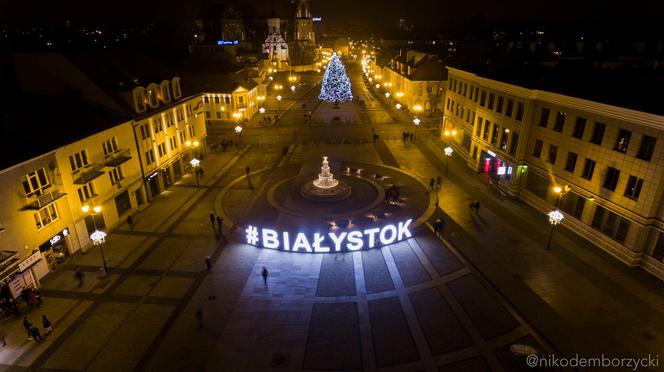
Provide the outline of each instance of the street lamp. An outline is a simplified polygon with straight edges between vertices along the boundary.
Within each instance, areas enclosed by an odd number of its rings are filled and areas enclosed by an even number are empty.
[[[413,120],[413,123],[416,127],[415,133],[416,131],[415,137],[417,137],[417,135],[418,129],[421,123],[421,120],[419,118],[415,117]]]
[[[280,112],[280,103],[282,99],[282,96],[280,95],[279,94],[276,98],[278,102],[278,112]]]
[[[234,129],[236,134],[238,135],[238,142],[241,148],[241,133],[243,129],[240,125],[237,125]]]
[[[560,205],[562,197],[571,190],[571,188],[568,184],[564,186],[554,186],[553,189],[554,193],[557,194],[556,205],[556,207],[560,207]]]
[[[192,158],[190,162],[191,167],[194,169],[194,172],[196,176],[196,183],[197,187],[201,187],[199,185],[199,172],[200,160],[196,158]]]
[[[378,89],[380,88],[380,84],[375,84],[375,88]]]
[[[91,216],[93,224],[95,231],[90,235],[90,239],[94,245],[100,247],[100,252],[102,260],[104,275],[108,272],[107,264],[105,258],[103,250],[103,244],[107,235],[106,233],[98,229],[96,223],[96,215],[100,213],[103,207],[99,206],[94,206],[91,208],[87,203],[81,207],[81,210]]]
[[[296,88],[295,85],[292,85],[290,88],[292,92],[295,92]]]
[[[396,109],[399,110],[402,108],[402,105],[399,103],[398,102],[395,106]]]
[[[545,250],[549,250],[555,228],[559,225],[564,218],[564,216],[559,210],[555,210],[547,214],[549,218],[549,223],[551,224],[551,228],[549,236],[546,245]]]
[[[446,156],[446,163],[445,174],[447,177],[448,173],[448,168],[449,158],[452,156],[453,152],[453,148],[449,146],[444,148],[444,153]]]
[[[386,98],[389,99],[391,95],[389,92],[386,92],[385,95]]]

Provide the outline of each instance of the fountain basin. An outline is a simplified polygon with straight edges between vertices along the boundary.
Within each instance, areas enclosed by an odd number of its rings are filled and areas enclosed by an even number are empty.
[[[301,197],[313,201],[320,201],[331,202],[343,200],[347,198],[351,195],[352,188],[346,183],[340,180],[336,180],[336,186],[324,188],[317,187],[314,183],[319,180],[313,180],[304,184],[300,190]]]

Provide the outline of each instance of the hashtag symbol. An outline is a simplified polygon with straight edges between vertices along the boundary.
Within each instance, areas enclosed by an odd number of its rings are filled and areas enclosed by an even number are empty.
[[[258,229],[255,227],[250,225],[250,226],[245,230],[246,234],[247,243],[251,245],[255,245],[257,244],[259,239],[258,236]]]

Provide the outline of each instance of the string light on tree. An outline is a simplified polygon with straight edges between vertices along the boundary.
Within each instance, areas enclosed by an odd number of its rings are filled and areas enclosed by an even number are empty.
[[[324,75],[319,99],[330,102],[351,101],[353,100],[350,81],[346,73],[345,68],[338,56],[335,53],[328,64]]]

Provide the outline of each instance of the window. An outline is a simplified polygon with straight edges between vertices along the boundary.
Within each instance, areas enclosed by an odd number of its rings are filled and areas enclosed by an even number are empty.
[[[496,112],[498,113],[502,113],[503,109],[504,101],[504,97],[500,96],[498,96],[496,108]]]
[[[84,150],[69,156],[70,165],[73,173],[78,172],[81,168],[86,167],[89,165],[87,154],[86,150]]]
[[[584,134],[586,122],[586,119],[581,117],[577,117],[574,129],[572,136],[579,139],[582,139]]]
[[[507,105],[505,114],[507,117],[511,117],[513,113],[513,103],[514,103],[512,99],[508,99],[507,101]]]
[[[485,122],[483,136],[483,140],[488,141],[489,137],[490,128],[491,124],[489,120],[486,120]]]
[[[205,96],[203,97],[204,103],[208,104],[210,101],[208,96]]]
[[[23,186],[26,196],[40,196],[44,194],[45,189],[49,187],[50,183],[44,168],[41,168],[26,175],[23,181]]]
[[[507,150],[509,135],[509,129],[505,128],[502,132],[501,139],[500,148],[503,150]]]
[[[592,135],[590,142],[594,144],[601,145],[602,143],[605,130],[605,126],[604,124],[599,122],[595,122]]]
[[[189,136],[191,137],[195,137],[195,129],[193,125],[190,125],[189,128]]]
[[[217,96],[214,97],[214,102],[217,104],[221,103],[220,102],[220,98]]]
[[[160,158],[166,155],[166,147],[164,141],[157,146],[159,158]]]
[[[37,229],[41,229],[54,222],[59,218],[56,207],[55,203],[52,203],[47,206],[39,211],[34,213],[34,217]]]
[[[552,164],[555,164],[557,156],[557,146],[553,145],[549,145],[549,148],[548,157],[547,161]]]
[[[184,113],[182,107],[178,107],[176,110],[178,122],[183,121],[184,119]]]
[[[141,125],[140,129],[141,131],[141,139],[144,140],[152,136],[151,135],[147,122],[146,124]]]
[[[533,151],[533,156],[537,158],[538,158],[541,156],[542,146],[543,148],[543,143],[540,139],[536,140]]]
[[[478,101],[479,93],[479,87],[476,87],[474,93],[473,99],[476,103]]]
[[[231,97],[229,96],[225,96],[224,99],[225,104],[230,104],[231,102]]]
[[[626,130],[624,129],[620,129],[614,146],[614,150],[622,153],[626,153],[631,137],[631,131]]]
[[[514,132],[512,132],[512,138],[511,140],[509,153],[513,155],[514,154],[515,154],[517,149],[519,137],[518,133]]]
[[[93,182],[88,182],[88,183],[78,189],[78,194],[80,201],[82,205],[84,204],[90,199],[96,196],[92,183]]]
[[[221,119],[221,112],[217,111],[219,112],[216,112],[216,119]]]
[[[553,130],[558,132],[562,132],[564,127],[564,125],[566,118],[566,113],[562,112],[559,111],[557,114],[555,124]]]
[[[211,116],[210,112],[207,112],[205,113],[206,119],[210,119],[211,117]],[[219,113],[217,113],[217,116],[219,116]]]
[[[170,137],[169,139],[170,145],[170,149],[173,150],[177,149],[178,144],[177,143],[177,138],[175,137]]]
[[[494,106],[494,98],[495,98],[493,93],[490,93],[488,102],[487,107],[489,110],[493,110]]]
[[[586,198],[579,195],[573,192],[569,192],[562,197],[560,205],[561,210],[566,212],[579,220],[581,218],[584,209]]]
[[[146,164],[150,165],[150,164],[154,163],[155,159],[153,150],[147,150],[145,154]]]
[[[481,92],[480,101],[480,106],[484,107],[485,106],[486,96],[486,92],[484,91]]]
[[[118,149],[117,143],[115,137],[112,138],[104,142],[103,143],[103,151],[105,156],[107,156],[117,151]]]
[[[185,143],[185,136],[184,131],[179,131],[180,141],[180,143]]]
[[[116,184],[124,178],[123,174],[122,173],[121,167],[116,167],[109,171],[109,175],[111,183],[111,184],[115,185]]]
[[[627,235],[630,224],[629,220],[619,216],[616,214],[597,204],[591,226],[602,233],[619,242],[623,243]]]
[[[159,118],[154,119],[153,127],[154,129],[154,133],[156,134],[162,131],[163,131],[163,123],[160,116]]]
[[[656,138],[647,135],[643,135],[642,138],[639,150],[636,157],[643,160],[650,161],[654,152],[656,144]]]
[[[547,108],[543,108],[541,112],[540,120],[539,122],[539,126],[546,128],[548,124],[549,114],[550,116],[550,110]]]
[[[495,145],[497,143],[498,137],[499,127],[495,122],[493,125],[492,137],[491,138],[491,143]]]
[[[590,159],[586,159],[584,166],[583,172],[581,176],[587,180],[591,180],[593,175],[596,162],[595,161]]]
[[[604,180],[603,187],[608,189],[612,191],[616,190],[615,189],[619,178],[620,172],[618,169],[612,167],[608,167],[607,170],[606,176]]]
[[[578,156],[577,154],[572,152],[568,152],[568,155],[564,169],[569,172],[572,173],[574,172],[577,161]]]
[[[524,112],[524,104],[520,102],[518,103],[517,104],[517,111],[515,117],[516,120],[521,121],[522,121]]]
[[[174,125],[174,121],[173,114],[172,112],[167,112],[165,116],[167,125],[167,127],[170,127]]]
[[[478,116],[478,120],[477,122],[475,135],[478,137],[480,137],[481,133],[483,120],[482,118]]]
[[[627,197],[636,200],[638,199],[643,183],[643,179],[638,178],[634,176],[630,175],[627,184],[624,194]]]

